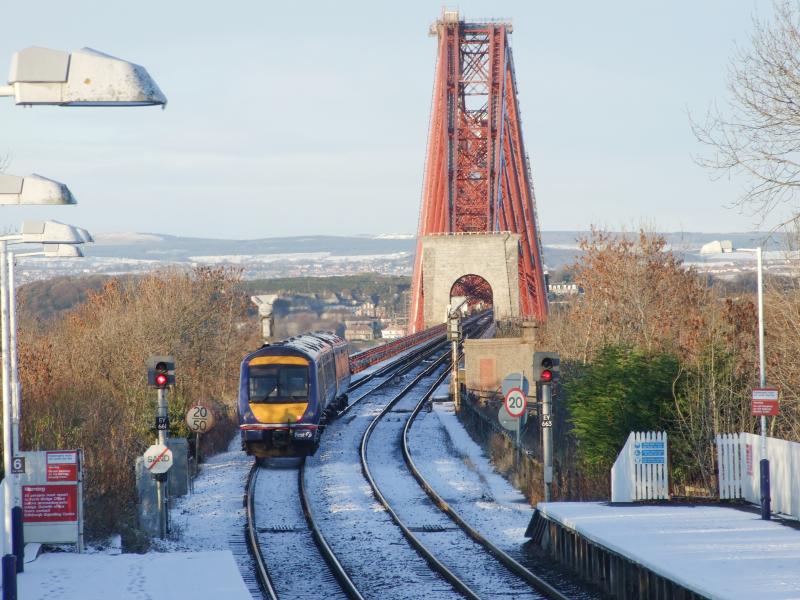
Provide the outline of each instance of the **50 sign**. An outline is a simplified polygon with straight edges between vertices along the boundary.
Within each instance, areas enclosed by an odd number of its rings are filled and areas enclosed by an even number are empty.
[[[209,432],[213,427],[215,423],[214,413],[207,407],[198,404],[191,407],[187,412],[185,420],[189,429],[193,432],[203,434]]]

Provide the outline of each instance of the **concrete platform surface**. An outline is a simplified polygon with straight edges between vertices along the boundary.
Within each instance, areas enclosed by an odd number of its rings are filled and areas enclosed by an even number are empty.
[[[702,595],[715,599],[779,599],[800,598],[800,530],[772,521],[763,521],[757,514],[728,507],[712,505],[611,505],[607,503],[552,502],[538,504],[537,508],[546,516],[592,541],[645,566],[658,574]]]
[[[194,600],[252,600],[230,551],[190,552],[107,555],[101,554],[48,553],[25,565],[25,572],[18,577],[18,597],[25,600],[141,600],[174,600],[180,598],[190,598]]]

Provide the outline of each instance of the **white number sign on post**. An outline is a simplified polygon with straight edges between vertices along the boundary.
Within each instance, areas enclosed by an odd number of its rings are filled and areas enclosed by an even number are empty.
[[[191,407],[187,412],[185,419],[188,427],[192,432],[199,433],[207,433],[214,427],[215,421],[214,413],[206,407],[200,404]]]
[[[162,444],[153,444],[143,455],[145,466],[151,474],[159,474],[166,473],[171,467],[173,463],[173,458],[172,451],[166,446]]]
[[[527,402],[524,392],[519,388],[511,388],[505,396],[505,407],[509,415],[515,418],[519,418],[525,413]]]

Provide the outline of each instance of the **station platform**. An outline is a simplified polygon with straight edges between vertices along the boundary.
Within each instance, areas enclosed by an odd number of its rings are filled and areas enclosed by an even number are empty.
[[[18,576],[18,597],[27,600],[50,600],[56,598],[67,600],[138,600],[144,598],[151,600],[174,600],[178,598],[190,598],[194,600],[252,600],[230,551],[209,551],[205,552],[187,552],[107,555],[109,554],[46,553],[25,565],[25,572]]]
[[[558,561],[578,572],[615,597],[636,598],[784,599],[800,597],[800,531],[794,523],[761,520],[759,514],[748,509],[716,505],[658,504],[622,504],[571,502],[539,503],[529,530],[534,541]]]

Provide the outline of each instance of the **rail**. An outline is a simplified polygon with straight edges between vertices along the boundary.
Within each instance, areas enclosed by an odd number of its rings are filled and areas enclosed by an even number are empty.
[[[410,543],[423,557],[430,566],[441,575],[460,593],[471,600],[480,600],[479,596],[465,583],[436,557],[403,522],[382,494],[376,483],[368,466],[367,449],[369,439],[376,425],[394,406],[398,402],[425,377],[435,370],[443,363],[447,363],[450,359],[449,354],[445,353],[437,360],[416,377],[397,394],[372,421],[362,437],[360,447],[361,469],[371,488],[375,497],[384,508],[394,522],[401,530],[404,536]],[[436,384],[430,388],[426,396],[431,395],[449,373],[445,372],[437,380]]]
[[[500,562],[515,574],[524,580],[540,593],[553,600],[568,600],[568,598],[542,579],[534,574],[513,558],[482,535],[465,521],[432,487],[417,468],[412,458],[408,444],[408,433],[414,421],[431,395],[427,393],[418,403],[412,412],[403,429],[402,440],[402,450],[404,459],[412,475],[436,506],[455,522],[466,534],[483,547]]]
[[[320,531],[314,519],[310,503],[307,496],[304,480],[305,459],[303,459],[299,471],[299,484],[300,498],[303,512],[305,516],[307,524],[311,532],[315,542],[323,557],[331,569],[332,573],[341,586],[343,591],[353,600],[364,600],[364,599]]]
[[[246,487],[245,505],[247,518],[245,535],[249,550],[254,561],[255,571],[256,576],[266,597],[270,600],[278,600],[278,596],[272,582],[258,541],[253,497],[258,468],[258,461],[254,460],[253,464],[247,478]]]

